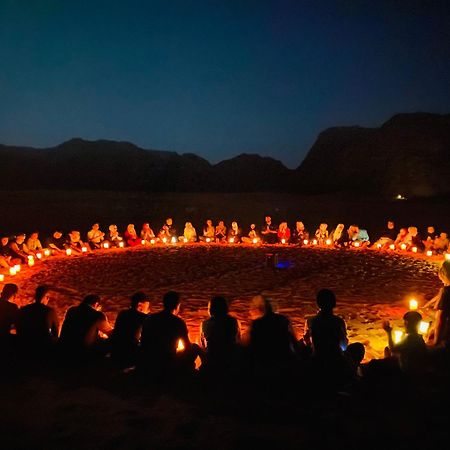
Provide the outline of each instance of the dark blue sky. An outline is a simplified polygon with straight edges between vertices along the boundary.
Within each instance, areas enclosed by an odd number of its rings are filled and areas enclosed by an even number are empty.
[[[377,126],[397,112],[450,112],[450,1],[319,1],[209,0],[116,1],[76,0],[0,0],[0,143],[50,147],[70,138],[127,140],[143,147],[196,153],[214,162],[247,152],[273,156],[291,167],[298,166],[320,131],[330,126],[347,125]]]

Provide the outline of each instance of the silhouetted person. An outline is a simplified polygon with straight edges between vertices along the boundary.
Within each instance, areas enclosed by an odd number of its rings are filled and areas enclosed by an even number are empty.
[[[276,227],[272,224],[272,220],[270,216],[265,216],[265,222],[261,229],[261,236],[264,243],[273,244],[277,243],[277,235],[278,231]]]
[[[261,296],[256,296],[252,302],[253,315],[260,316],[251,322],[249,337],[249,346],[253,360],[257,369],[276,370],[291,362],[294,356],[294,352],[296,347],[296,339],[289,319],[285,316],[274,312],[271,305],[270,300]]]
[[[105,340],[101,338],[100,333],[109,336],[113,330],[104,313],[100,311],[100,297],[92,294],[85,297],[79,305],[71,307],[67,310],[64,321],[62,325],[60,337],[60,346],[63,357],[71,358],[69,357],[93,358],[105,355],[107,347],[105,344]]]
[[[112,350],[112,356],[119,365],[124,367],[128,367],[136,364],[137,353],[139,348],[142,330],[144,322],[148,315],[150,303],[147,295],[142,292],[137,292],[131,296],[131,305],[129,309],[120,312],[117,317],[111,338]]]
[[[0,295],[0,347],[10,346],[12,342],[12,338],[11,331],[16,325],[19,313],[19,307],[13,302],[18,292],[18,286],[9,282],[8,284],[5,284]]]
[[[201,323],[201,337],[202,345],[205,349],[204,368],[215,369],[221,370],[230,367],[236,360],[237,345],[240,341],[240,326],[238,320],[228,314],[228,305],[225,298],[216,296],[212,298],[208,306],[208,310],[210,317]]]
[[[36,288],[35,295],[35,302],[20,309],[16,327],[17,329],[18,343],[22,351],[28,355],[38,357],[51,351],[53,345],[57,340],[59,332],[59,322],[55,310],[47,305],[50,298],[50,287],[45,285],[41,285]]]
[[[149,315],[144,322],[141,338],[141,349],[140,366],[149,374],[157,377],[174,375],[181,372],[187,372],[194,369],[194,361],[198,354],[198,346],[190,343],[186,323],[178,316],[180,305],[180,298],[178,293],[171,291],[164,295],[163,300],[163,311]]]

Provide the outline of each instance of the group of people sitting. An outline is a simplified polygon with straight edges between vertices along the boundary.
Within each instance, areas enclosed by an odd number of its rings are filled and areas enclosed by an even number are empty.
[[[37,231],[31,233],[27,240],[24,232],[12,237],[2,233],[0,247],[0,268],[6,269],[16,264],[26,264],[29,258],[41,254],[45,249],[52,254],[63,254],[69,249],[74,253],[85,253],[102,248],[146,246],[158,243],[195,242],[239,244],[291,244],[299,246],[317,246],[333,248],[370,248],[382,250],[387,248],[418,252],[431,251],[436,254],[450,253],[450,243],[446,232],[436,233],[434,227],[428,227],[426,235],[422,238],[416,227],[396,229],[394,222],[388,221],[386,229],[381,232],[378,239],[372,245],[367,230],[353,224],[347,228],[341,223],[329,231],[327,223],[321,223],[313,234],[306,229],[303,222],[297,221],[292,232],[285,220],[277,226],[274,225],[270,216],[266,216],[263,226],[258,229],[253,223],[245,234],[235,220],[228,228],[221,219],[215,227],[211,219],[207,219],[199,236],[191,222],[186,222],[182,234],[178,233],[171,218],[167,218],[160,230],[156,234],[147,222],[143,224],[140,233],[136,231],[134,224],[128,224],[122,236],[115,224],[109,225],[107,233],[101,230],[99,223],[94,223],[84,239],[79,230],[72,230],[65,236],[61,230],[54,231],[42,244]]]
[[[163,296],[162,311],[152,312],[150,299],[144,292],[137,292],[131,296],[130,307],[119,313],[113,327],[101,309],[101,297],[89,294],[77,305],[69,308],[60,327],[55,309],[48,305],[52,295],[52,289],[46,285],[37,286],[34,302],[19,308],[15,302],[18,292],[17,284],[5,284],[0,295],[0,349],[3,361],[7,358],[29,361],[55,361],[82,366],[100,361],[109,361],[122,370],[134,369],[139,373],[162,380],[168,377],[199,373],[214,376],[248,373],[255,375],[273,376],[294,371],[300,367],[308,367],[316,374],[333,378],[340,386],[355,382],[365,371],[385,369],[416,373],[423,372],[431,360],[429,356],[434,353],[448,359],[450,342],[450,261],[444,261],[438,274],[444,286],[428,305],[436,308],[436,323],[427,345],[419,332],[420,312],[410,311],[403,316],[406,336],[400,343],[394,343],[391,326],[388,322],[382,323],[387,335],[386,359],[362,364],[366,348],[360,343],[349,343],[345,321],[334,313],[337,298],[330,289],[322,289],[317,294],[317,315],[306,318],[303,336],[298,340],[288,316],[277,313],[269,299],[257,294],[250,303],[251,323],[244,334],[239,322],[229,311],[228,303],[224,297],[213,297],[208,306],[209,318],[201,322],[199,343],[191,342],[186,323],[180,316],[180,295],[172,290]],[[195,362],[198,358],[202,362],[197,372]]]

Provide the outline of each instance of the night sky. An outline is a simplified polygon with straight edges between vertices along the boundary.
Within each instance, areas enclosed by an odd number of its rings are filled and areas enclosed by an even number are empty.
[[[450,112],[450,1],[379,0],[326,2],[318,0],[302,1],[227,0],[217,1],[164,0],[160,1],[0,0],[0,143],[41,147],[52,146],[71,138],[128,140],[142,147],[196,153],[214,163],[244,152],[273,156],[292,168],[298,166],[320,131],[330,126],[349,125],[378,126],[397,112]]]

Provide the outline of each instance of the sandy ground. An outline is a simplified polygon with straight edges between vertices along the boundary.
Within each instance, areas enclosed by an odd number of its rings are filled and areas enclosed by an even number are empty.
[[[0,374],[0,432],[2,448],[15,449],[213,449],[384,448],[425,448],[446,437],[448,414],[439,407],[444,401],[442,390],[429,383],[426,390],[384,381],[381,386],[355,395],[320,398],[301,382],[270,385],[251,390],[248,384],[225,385],[210,392],[201,382],[160,391],[148,383],[140,384],[130,375],[109,371],[56,372],[28,375],[3,365]],[[153,299],[152,310],[159,310],[161,295],[169,289],[175,289],[183,295],[182,317],[187,321],[192,340],[197,340],[200,321],[207,316],[206,306],[209,298],[216,294],[225,295],[231,302],[231,311],[241,320],[244,330],[249,322],[249,300],[257,293],[267,294],[276,302],[278,310],[291,318],[297,333],[301,336],[305,317],[316,310],[314,296],[318,288],[327,287],[336,290],[339,306],[336,312],[346,319],[351,340],[366,343],[367,359],[381,355],[386,342],[381,326],[381,320],[390,319],[398,326],[410,296],[414,295],[421,303],[435,294],[440,285],[436,274],[439,261],[434,258],[412,257],[368,251],[341,251],[279,247],[225,247],[201,245],[187,245],[151,248],[104,250],[88,256],[50,258],[5,280],[16,282],[20,287],[20,304],[31,301],[34,288],[41,283],[51,284],[55,290],[53,303],[62,319],[67,307],[76,303],[87,293],[94,292],[103,295],[105,313],[114,321],[118,311],[128,306],[128,296],[138,289],[146,291]],[[266,264],[267,253],[278,253],[280,261],[289,267],[276,269]]]
[[[20,285],[20,303],[25,304],[32,300],[34,288],[43,283],[53,286],[55,291],[53,302],[62,321],[67,308],[89,293],[101,294],[103,301],[103,310],[113,323],[120,310],[128,307],[130,294],[141,289],[152,297],[152,311],[161,309],[161,297],[168,289],[181,292],[183,301],[181,315],[188,325],[191,339],[198,342],[200,322],[207,317],[207,302],[213,295],[224,295],[230,302],[230,310],[241,322],[244,333],[249,323],[249,304],[252,297],[260,293],[271,298],[279,312],[288,315],[299,338],[303,335],[305,317],[316,313],[315,294],[320,289],[326,287],[336,291],[338,302],[336,312],[346,320],[351,341],[363,342],[366,347],[366,361],[382,355],[387,340],[380,324],[384,320],[391,320],[397,328],[401,328],[401,317],[407,311],[409,298],[417,298],[420,306],[435,295],[440,285],[437,274],[440,259],[363,250],[342,251],[314,248],[302,249],[284,246],[227,246],[194,244],[143,248],[102,250],[86,256],[56,257],[40,262],[33,268],[26,268],[13,279]],[[277,269],[267,263],[267,256],[276,252],[280,263],[286,267]],[[433,311],[421,310],[425,320],[433,320]]]

